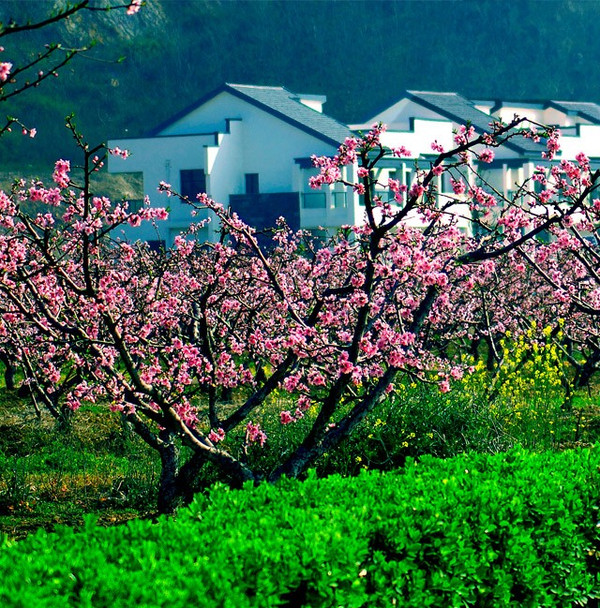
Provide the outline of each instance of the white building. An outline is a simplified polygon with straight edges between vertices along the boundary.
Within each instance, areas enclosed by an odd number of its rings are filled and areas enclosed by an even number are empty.
[[[559,159],[574,160],[577,153],[584,152],[596,166],[600,161],[600,105],[588,102],[569,102],[550,100],[532,102],[492,100],[469,100],[455,92],[407,91],[400,100],[371,117],[361,125],[353,125],[354,129],[380,121],[386,123],[391,132],[405,129],[415,118],[450,121],[455,129],[462,125],[473,124],[477,133],[490,132],[490,122],[495,119],[508,124],[516,116],[528,118],[530,122],[559,128],[561,132]],[[536,166],[546,164],[540,156],[545,149],[544,143],[536,143],[526,138],[514,138],[495,151],[495,160],[489,165],[480,164],[478,168],[482,171],[487,182],[506,197],[511,197],[517,185],[522,183],[533,175]]]
[[[359,196],[339,184],[319,191],[311,190],[307,180],[316,173],[310,155],[334,155],[340,143],[353,134],[349,128],[323,113],[324,96],[295,94],[281,87],[272,87],[225,84],[141,138],[110,140],[109,146],[128,150],[131,154],[126,160],[114,155],[109,158],[108,170],[113,173],[143,172],[144,194],[149,196],[153,206],[170,206],[170,216],[167,222],[126,229],[126,237],[171,245],[174,237],[192,221],[189,206],[173,198],[167,199],[157,194],[158,183],[168,182],[174,190],[191,199],[199,192],[208,192],[215,201],[230,205],[246,221],[257,228],[272,227],[278,217],[284,216],[291,227],[316,231],[361,223],[364,213]],[[406,125],[404,132],[391,136],[410,149],[414,157],[391,165],[381,173],[401,170],[401,179],[410,181],[416,157],[431,152],[430,143],[436,138],[450,145],[452,128],[448,121],[417,120]],[[213,242],[219,236],[215,223],[207,226],[200,238]],[[355,180],[354,176],[348,173],[347,180]]]
[[[175,191],[194,200],[197,193],[206,192],[215,200],[231,207],[244,219],[258,228],[272,227],[278,217],[285,216],[292,228],[332,227],[357,222],[354,200],[343,191],[315,193],[308,188],[308,177],[312,174],[311,155],[333,155],[343,140],[352,135],[347,127],[322,113],[323,96],[294,94],[281,87],[266,87],[226,84],[156,128],[145,138],[112,140],[108,146],[130,150],[131,156],[126,159],[114,156],[109,159],[109,172],[143,172],[144,193],[149,196],[154,206],[170,206],[170,219],[157,225],[158,233],[150,226],[128,230],[127,237],[164,241],[169,247],[175,236],[191,222],[190,207],[172,198],[166,199],[156,193],[160,181],[168,182]],[[201,238],[211,241],[217,238],[217,224],[209,224]]]
[[[495,102],[473,102],[454,92],[440,92],[406,91],[405,96],[389,107],[377,113],[364,123],[365,125],[380,121],[386,124],[391,133],[405,129],[416,117],[439,121],[450,121],[453,130],[463,125],[473,125],[477,134],[491,131],[490,122],[498,119],[498,115],[491,112]],[[525,138],[515,138],[495,150],[495,160],[490,164],[480,164],[477,168],[488,183],[506,197],[510,197],[516,183],[522,183],[533,174],[535,164],[539,164],[543,147]],[[504,118],[509,122],[513,117],[514,113],[506,112]],[[354,129],[363,125],[354,125]]]
[[[388,128],[382,142],[389,147],[403,146],[412,152],[409,159],[388,159],[378,168],[377,179],[384,186],[390,176],[410,186],[415,176],[415,162],[422,169],[428,169],[435,154],[430,145],[435,140],[447,150],[453,146],[453,129],[471,123],[478,133],[489,132],[491,120],[510,121],[515,114],[528,117],[535,122],[560,126],[562,134],[560,158],[572,159],[583,150],[595,163],[600,157],[600,106],[591,103],[548,101],[524,102],[469,100],[454,92],[407,91],[400,100],[360,124],[347,126],[322,113],[325,96],[295,94],[282,87],[225,84],[156,128],[143,138],[111,140],[109,146],[130,150],[130,158],[109,157],[109,172],[143,172],[144,192],[155,206],[170,206],[170,218],[154,227],[147,225],[126,231],[126,237],[171,245],[175,236],[191,222],[190,207],[173,198],[167,199],[158,195],[157,188],[161,180],[171,184],[174,190],[191,199],[199,192],[206,192],[217,201],[230,206],[248,223],[260,229],[273,226],[278,217],[284,216],[291,227],[316,231],[363,223],[364,213],[360,199],[353,191],[339,184],[317,191],[309,189],[308,180],[316,172],[310,159],[311,155],[334,155],[340,143],[357,131],[366,131],[376,122],[386,123]],[[480,164],[478,168],[486,182],[509,199],[517,186],[532,176],[536,165],[543,164],[540,156],[545,146],[524,138],[515,138],[498,148],[492,164]],[[214,222],[199,237],[212,242],[219,236]],[[446,180],[438,179],[438,192],[449,191]],[[345,177],[349,181],[357,181],[349,172]],[[462,220],[465,229],[469,222]]]

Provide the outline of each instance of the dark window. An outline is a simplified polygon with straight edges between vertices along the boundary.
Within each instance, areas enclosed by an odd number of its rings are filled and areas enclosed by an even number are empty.
[[[165,250],[165,241],[163,240],[148,240],[147,242],[150,250],[153,251],[160,252]]]
[[[195,200],[197,193],[206,193],[206,177],[204,169],[193,169],[189,170],[180,170],[180,194],[192,200]]]
[[[259,194],[259,173],[249,173],[245,174],[245,178],[246,194]]]

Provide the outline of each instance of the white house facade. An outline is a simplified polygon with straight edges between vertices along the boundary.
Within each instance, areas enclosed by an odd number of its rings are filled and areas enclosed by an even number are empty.
[[[273,226],[278,217],[284,216],[292,228],[334,227],[358,222],[356,203],[350,193],[331,191],[316,194],[308,189],[308,179],[314,170],[310,161],[310,155],[333,155],[344,138],[353,135],[347,127],[321,112],[324,96],[296,95],[281,87],[263,87],[226,84],[142,138],[110,141],[108,146],[126,149],[132,154],[126,159],[115,156],[109,158],[109,172],[142,172],[145,193],[155,206],[170,205],[170,219],[155,228],[130,229],[125,236],[153,241],[159,240],[170,246],[175,235],[188,226],[191,220],[190,206],[172,198],[167,201],[157,195],[157,185],[162,181],[169,183],[175,191],[194,200],[197,192],[206,192],[215,200],[231,207],[246,221],[260,228]],[[200,238],[212,242],[219,237],[215,223],[206,226]]]
[[[478,133],[490,131],[490,122],[495,119],[505,123],[511,122],[515,115],[528,118],[530,123],[559,127],[561,133],[559,159],[573,160],[581,151],[591,158],[593,166],[600,166],[600,106],[596,103],[549,100],[528,102],[499,100],[470,100],[454,92],[407,91],[400,100],[372,116],[362,124],[350,127],[356,129],[380,121],[386,123],[391,133],[405,129],[415,117],[450,121],[454,129],[467,124],[473,125]],[[494,161],[488,165],[479,165],[487,182],[509,199],[517,186],[533,176],[536,166],[547,164],[540,156],[545,146],[524,138],[515,138],[496,150]]]
[[[170,206],[169,221],[125,230],[125,237],[170,246],[175,236],[187,228],[192,220],[191,207],[174,198],[164,199],[156,192],[160,181],[168,182],[176,192],[193,199],[198,192],[206,192],[215,200],[231,207],[248,223],[260,229],[272,227],[280,216],[284,216],[290,226],[319,232],[364,222],[364,212],[359,195],[339,184],[316,191],[309,188],[309,177],[316,172],[310,159],[312,155],[334,155],[340,143],[358,131],[368,130],[377,121],[389,125],[382,142],[389,147],[403,146],[412,152],[410,158],[386,160],[375,175],[383,186],[391,176],[410,186],[415,176],[415,161],[424,170],[434,155],[430,144],[435,140],[447,150],[453,146],[453,129],[471,123],[479,133],[490,130],[489,123],[496,118],[508,123],[514,115],[525,116],[534,122],[559,126],[562,133],[560,158],[573,159],[581,151],[600,163],[600,105],[589,103],[549,101],[528,103],[491,100],[469,100],[456,93],[409,91],[398,101],[360,124],[347,126],[322,113],[325,96],[295,94],[282,87],[225,84],[141,138],[110,140],[109,147],[126,149],[132,154],[126,159],[111,155],[108,167],[110,172],[143,172],[144,193],[154,206]],[[516,138],[497,149],[493,163],[479,166],[486,181],[505,196],[510,198],[516,185],[531,177],[541,158],[543,146],[525,138]],[[218,238],[218,227],[214,221],[205,226],[200,236],[201,240],[214,241]],[[346,180],[355,182],[354,167],[347,167]],[[438,191],[442,192],[449,186],[438,177]]]
[[[342,141],[354,134],[350,129],[322,112],[323,96],[294,94],[284,88],[226,84],[141,138],[109,140],[109,147],[127,149],[130,157],[110,156],[108,166],[111,173],[143,173],[144,195],[148,196],[153,206],[170,206],[169,221],[125,229],[125,237],[170,246],[175,236],[188,227],[192,219],[190,206],[174,198],[164,199],[156,192],[160,181],[168,182],[175,191],[193,200],[198,192],[206,192],[215,200],[229,206],[251,225],[260,228],[272,227],[280,216],[284,216],[290,226],[319,232],[362,223],[364,212],[359,195],[341,185],[333,185],[316,192],[309,187],[309,177],[317,173],[311,161],[311,155],[334,155]],[[393,163],[382,172],[393,171],[410,185],[415,159],[431,152],[430,144],[435,138],[450,146],[452,134],[448,120],[433,120],[416,118],[404,131],[386,135],[386,143],[391,144],[397,141],[411,150],[413,158]],[[199,238],[210,242],[218,239],[218,225],[208,223]],[[347,167],[345,178],[354,182],[353,167]],[[129,201],[133,208],[142,201]],[[204,218],[197,214],[193,222]]]

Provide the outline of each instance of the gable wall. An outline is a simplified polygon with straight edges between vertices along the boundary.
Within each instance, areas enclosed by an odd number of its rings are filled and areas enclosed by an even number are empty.
[[[259,173],[261,191],[270,192],[283,192],[292,190],[292,178],[294,158],[335,152],[334,147],[267,112],[227,92],[223,92],[174,124],[163,130],[162,134],[179,134],[213,130],[224,132],[226,127],[226,119],[241,119],[241,135],[236,141],[236,151],[225,152],[215,163],[213,171],[224,173],[224,164],[234,162],[238,179],[233,179],[229,174],[230,193],[242,193],[244,185],[243,177],[245,173]],[[212,183],[213,195],[223,195],[216,190],[216,172]]]
[[[109,145],[130,149],[133,155],[125,161],[113,156],[109,162],[109,170],[115,172],[144,171],[144,193],[150,196],[153,206],[171,206],[171,213],[169,221],[171,232],[174,227],[185,227],[191,220],[189,207],[173,199],[158,195],[156,190],[160,181],[167,181],[175,190],[180,191],[179,172],[183,169],[204,169],[207,176],[207,191],[218,202],[228,206],[229,195],[245,193],[245,173],[258,173],[260,193],[291,192],[295,190],[296,158],[335,153],[336,147],[227,92],[223,92],[164,130],[156,137],[131,140],[113,140]],[[136,238],[157,238],[138,232]],[[192,135],[199,132],[211,134],[207,135]]]

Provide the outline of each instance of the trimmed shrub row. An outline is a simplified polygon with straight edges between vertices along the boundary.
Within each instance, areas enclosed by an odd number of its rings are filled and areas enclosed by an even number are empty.
[[[289,480],[236,491],[218,485],[172,519],[162,519],[157,523],[138,520],[119,527],[101,529],[90,518],[79,532],[63,526],[52,533],[40,532],[14,544],[6,540],[0,552],[0,605],[7,607],[204,607],[330,606],[341,607],[536,607],[594,605],[600,596],[600,448],[575,451],[535,454],[519,451],[491,456],[470,454],[443,461],[428,457],[391,473],[364,472],[357,478],[330,477],[322,480],[313,475],[303,482]]]

